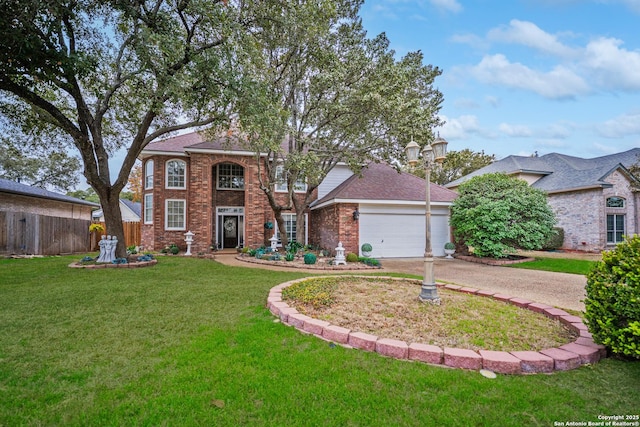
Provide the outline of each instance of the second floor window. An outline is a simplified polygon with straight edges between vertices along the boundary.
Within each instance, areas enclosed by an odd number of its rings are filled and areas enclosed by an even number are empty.
[[[148,160],[145,165],[144,184],[144,188],[147,189],[151,189],[153,186],[153,177],[154,161],[152,160]]]
[[[276,169],[276,191],[280,192],[284,192],[288,191],[287,177],[283,165],[278,165]],[[294,192],[304,192],[308,189],[304,179],[298,179],[294,185]]]
[[[186,174],[186,162],[179,160],[169,160],[166,165],[166,172],[167,176],[166,181],[166,188],[178,188],[182,189],[186,188],[186,182],[185,178]]]
[[[245,185],[244,176],[244,168],[238,165],[229,163],[225,163],[218,165],[218,182],[217,189],[232,189],[239,190],[244,189]]]

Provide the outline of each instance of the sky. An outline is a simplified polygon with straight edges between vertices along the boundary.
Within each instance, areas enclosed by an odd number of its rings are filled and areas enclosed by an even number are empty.
[[[466,148],[495,155],[499,159],[512,155],[542,155],[554,152],[579,157],[592,158],[640,147],[640,0],[365,0],[360,15],[369,37],[385,32],[398,58],[409,52],[420,50],[424,55],[424,62],[439,68],[442,72],[433,85],[443,93],[444,99],[439,115],[446,123],[436,131],[449,142],[448,149],[458,151]]]

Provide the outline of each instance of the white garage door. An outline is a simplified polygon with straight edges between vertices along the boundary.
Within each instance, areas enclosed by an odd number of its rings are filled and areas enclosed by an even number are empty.
[[[372,257],[381,258],[404,257],[423,257],[425,247],[425,207],[410,207],[375,205],[360,205],[359,210],[360,214],[359,223],[360,246],[364,243],[369,243],[373,246]],[[431,222],[432,236],[432,246],[434,256],[444,256],[444,244],[449,240],[448,208],[432,208]]]

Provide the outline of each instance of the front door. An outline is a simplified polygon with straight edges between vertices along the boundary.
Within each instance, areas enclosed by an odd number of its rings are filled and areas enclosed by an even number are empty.
[[[223,216],[223,248],[234,248],[238,246],[238,216]]]

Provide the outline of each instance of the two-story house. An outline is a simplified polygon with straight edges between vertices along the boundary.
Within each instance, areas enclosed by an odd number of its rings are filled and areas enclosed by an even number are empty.
[[[266,244],[276,234],[285,231],[290,239],[296,239],[301,232],[305,242],[332,251],[341,241],[348,252],[358,253],[362,243],[371,243],[375,257],[407,257],[423,255],[425,244],[425,206],[426,186],[424,180],[407,173],[400,173],[387,164],[371,164],[359,175],[354,175],[345,165],[336,166],[316,190],[316,199],[306,214],[305,230],[298,230],[295,212],[285,212],[286,231],[278,230],[274,215],[258,182],[259,170],[255,153],[238,146],[227,146],[222,140],[210,141],[198,133],[190,133],[151,143],[140,154],[143,165],[142,244],[145,248],[158,250],[172,243],[184,248],[184,233],[190,231],[195,234],[191,252],[208,252],[210,248],[223,249],[247,246],[256,247]],[[455,192],[436,185],[431,185],[432,225],[432,244],[435,256],[444,255],[443,244],[450,240],[449,207],[456,196]],[[276,194],[284,199],[287,189],[275,187]],[[306,192],[303,182],[295,188]]]

